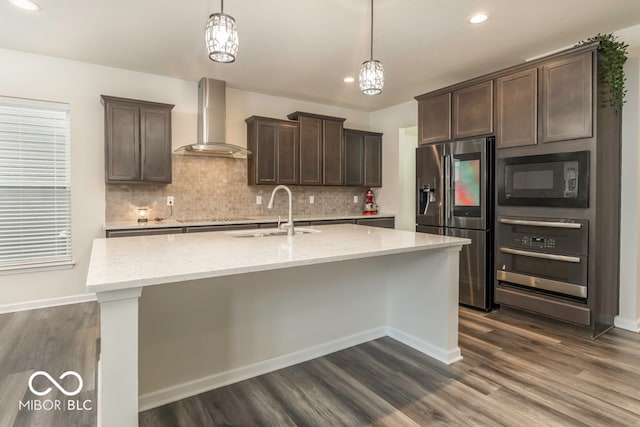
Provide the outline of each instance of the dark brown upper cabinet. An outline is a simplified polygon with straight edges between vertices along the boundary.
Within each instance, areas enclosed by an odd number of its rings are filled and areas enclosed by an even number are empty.
[[[344,138],[343,123],[338,121],[324,120],[323,125],[323,181],[324,185],[344,185],[345,178],[344,175]]]
[[[344,181],[343,160],[343,124],[346,119],[301,112],[295,112],[286,116],[291,120],[297,120],[299,124],[300,136],[300,176],[299,185],[342,185]]]
[[[419,99],[418,104],[419,128],[419,140],[420,144],[427,144],[451,140],[451,93],[445,93],[440,95]]]
[[[310,117],[302,116],[298,119],[300,128],[300,185],[321,185],[323,182],[323,149],[322,132],[323,124],[321,119]]]
[[[541,85],[540,101],[541,99],[540,112],[541,119],[539,125],[540,141],[544,143],[551,142],[592,137],[593,101],[592,97],[593,83],[593,53],[589,51],[559,59],[544,64],[540,67]]]
[[[253,116],[246,119],[247,127],[247,147],[252,153],[248,158],[248,181],[249,185],[262,184],[285,184],[294,185],[299,183],[299,139],[298,123],[263,117]]]
[[[364,135],[360,132],[355,130],[345,129],[345,156],[345,185],[350,186],[364,186]]]
[[[535,145],[537,141],[537,67],[501,77],[496,80],[497,115],[496,138],[496,149],[530,145]]]
[[[457,139],[476,136],[493,134],[493,80],[487,81],[453,91],[453,138]]]
[[[105,110],[105,183],[126,183],[133,184],[142,183],[165,184],[171,183],[171,111],[174,105],[113,97],[102,95],[101,100]]]
[[[348,129],[345,129],[345,148],[344,152],[345,178],[345,185],[353,186],[382,187],[382,134],[378,133]]]

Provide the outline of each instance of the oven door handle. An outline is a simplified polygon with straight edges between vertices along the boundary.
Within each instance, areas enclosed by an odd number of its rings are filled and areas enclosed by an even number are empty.
[[[576,263],[580,263],[581,259],[578,257],[559,255],[544,253],[526,251],[502,247],[500,247],[500,251],[504,253],[515,255],[525,256],[538,258],[552,260],[567,262]]]
[[[555,228],[578,229],[582,229],[582,224],[578,223],[555,222],[547,221],[536,221],[515,219],[501,218],[500,217],[499,222],[503,224],[535,226]]]

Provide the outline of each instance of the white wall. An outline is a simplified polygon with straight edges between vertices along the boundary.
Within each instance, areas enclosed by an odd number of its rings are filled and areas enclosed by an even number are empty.
[[[638,167],[640,160],[640,60],[636,58],[630,58],[625,65],[626,83],[628,91],[625,104],[623,110],[622,147],[621,219],[620,290],[620,311],[615,320],[616,326],[626,329],[640,332],[640,289],[638,285],[640,277],[639,271],[640,259],[640,233],[638,212],[640,211],[640,174]]]
[[[86,293],[84,286],[90,253],[92,239],[103,235],[102,227],[105,210],[103,107],[100,102],[101,94],[148,100],[175,104],[173,124],[173,140],[189,140],[195,138],[196,83],[82,63],[0,49],[0,95],[70,103],[71,125],[72,225],[72,254],[76,264],[73,269],[42,272],[4,275],[0,276],[0,305],[37,300],[72,296]]]
[[[399,129],[398,160],[398,186],[399,204],[396,219],[396,228],[408,231],[415,231],[416,217],[416,190],[415,186],[416,178],[416,147],[418,146],[417,125],[412,127]]]
[[[381,211],[388,213],[399,213],[401,204],[399,176],[398,166],[399,162],[399,144],[400,136],[399,132],[400,128],[412,127],[417,125],[417,102],[413,100],[385,109],[370,113],[370,123],[373,131],[383,132],[383,186],[377,193],[377,202]]]
[[[246,146],[246,125],[244,121],[247,117],[254,115],[263,116],[287,120],[287,114],[297,111],[301,111],[337,117],[346,118],[344,127],[362,130],[369,130],[369,113],[362,111],[335,107],[328,105],[255,93],[227,87],[227,142],[238,145]]]
[[[70,297],[85,294],[85,282],[92,240],[103,235],[105,209],[103,108],[100,102],[100,94],[175,104],[172,114],[172,143],[175,148],[196,140],[197,82],[193,82],[119,69],[0,49],[0,95],[69,103],[71,114],[72,210],[72,245],[74,268],[66,270],[0,275],[0,312],[12,310],[26,302]],[[227,137],[230,142],[246,147],[246,130],[244,119],[252,114],[286,119],[286,114],[296,111],[305,111],[347,118],[346,126],[368,130],[369,113],[227,88]]]

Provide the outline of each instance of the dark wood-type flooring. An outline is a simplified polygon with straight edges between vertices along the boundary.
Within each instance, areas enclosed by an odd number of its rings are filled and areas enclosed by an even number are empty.
[[[0,315],[0,427],[76,427],[96,425],[97,394],[96,389],[97,357],[97,339],[99,335],[99,313],[97,303],[83,303],[36,310],[32,310]],[[77,380],[70,376],[59,382],[59,376],[69,370],[77,372],[83,378],[83,388],[77,396],[69,397],[64,395],[44,377],[39,376],[33,379],[36,391],[44,391],[50,386],[53,390],[47,395],[40,397],[33,395],[28,387],[29,377],[36,371],[46,371],[67,390],[71,391],[77,389]],[[19,401],[27,402],[31,400],[61,400],[61,410],[31,410],[19,407]],[[64,404],[67,409],[69,400],[82,402],[83,406],[92,410],[62,410]],[[92,402],[84,404],[88,399]]]
[[[462,308],[460,314],[460,343],[464,360],[450,366],[444,365],[390,338],[379,339],[320,358],[141,413],[139,418],[141,426],[307,426],[429,426],[434,425],[503,426],[640,426],[640,335],[615,329],[594,341],[544,329],[494,313],[486,314]],[[95,302],[0,315],[0,426],[94,426],[96,421],[95,409],[84,412],[30,411],[18,410],[18,400],[33,398],[27,387],[28,378],[36,369],[56,373],[74,369],[84,377],[85,385],[78,399],[95,399],[96,341],[98,334],[98,310]],[[48,398],[64,398],[55,389]],[[39,389],[48,387],[44,381]]]
[[[463,308],[460,312],[460,345],[464,359],[448,367],[388,337],[373,341],[297,365],[141,413],[139,426],[366,426],[426,426],[449,425],[472,426],[627,426],[640,425],[640,335],[615,329],[594,341],[541,329],[525,322],[493,313],[489,315]]]

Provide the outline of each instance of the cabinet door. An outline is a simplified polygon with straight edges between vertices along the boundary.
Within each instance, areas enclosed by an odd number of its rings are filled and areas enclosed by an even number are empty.
[[[277,184],[298,184],[299,180],[299,159],[298,161],[299,152],[298,126],[293,125],[278,124],[277,143]]]
[[[588,138],[592,136],[592,51],[558,60],[542,65],[541,70],[541,124],[540,135],[542,143],[573,139]]]
[[[529,145],[535,145],[537,141],[537,69],[534,68],[506,76],[497,79],[497,114],[496,149]]]
[[[299,116],[300,148],[300,185],[320,185],[323,183],[322,170],[323,172],[322,158],[323,150],[322,145],[322,120],[317,118]]]
[[[156,108],[140,107],[141,150],[141,180],[146,182],[171,183],[171,110]]]
[[[326,185],[344,185],[344,153],[343,126],[342,122],[338,122],[327,120],[323,120],[323,183]]]
[[[359,225],[369,226],[383,228],[389,228],[393,229],[395,225],[395,221],[394,218],[368,218],[366,219],[358,219],[356,223]]]
[[[118,104],[107,102],[106,107],[105,134],[105,142],[106,182],[139,181],[141,177],[140,158],[140,119],[139,107],[126,104]]]
[[[460,89],[453,92],[453,138],[456,139],[475,136],[485,135],[493,133],[493,80]]]
[[[418,112],[419,120],[418,124],[419,132],[419,143],[426,144],[451,140],[451,92],[425,99],[420,100],[418,104]]]
[[[365,137],[364,152],[364,157],[365,161],[364,164],[365,186],[372,187],[382,187],[382,165],[381,161],[382,155],[382,136],[366,135]]]
[[[176,234],[183,234],[183,228],[156,228],[154,229],[142,229],[144,230],[136,229],[110,230],[106,230],[106,238],[123,237],[148,236],[153,235]]]
[[[276,184],[277,180],[277,146],[278,126],[276,123],[262,122],[257,122],[256,126],[255,157],[255,184]]]
[[[364,135],[356,132],[345,131],[345,157],[344,161],[345,165],[345,185],[350,186],[364,186]]]

